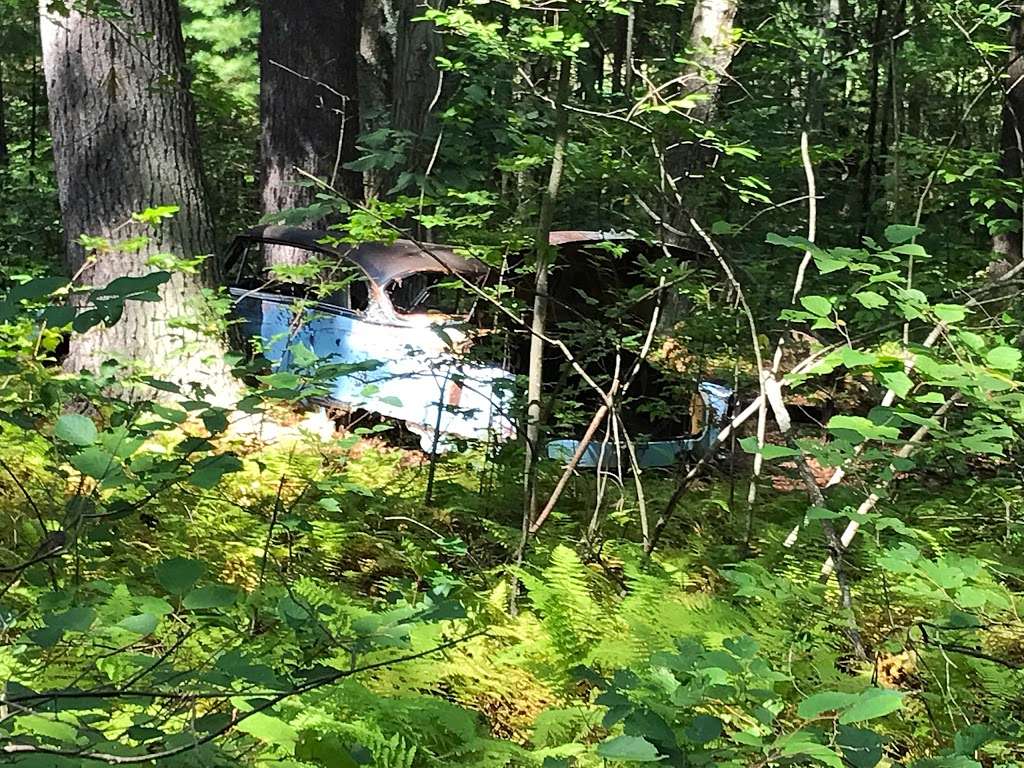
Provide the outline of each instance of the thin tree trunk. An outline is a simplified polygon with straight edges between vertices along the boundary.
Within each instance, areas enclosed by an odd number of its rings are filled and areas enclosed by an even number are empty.
[[[614,48],[612,52],[611,79],[611,88],[613,93],[620,93],[623,89],[623,73],[626,55],[627,27],[628,21],[626,17],[621,15],[616,15],[614,19],[614,33],[615,37]]]
[[[628,13],[626,21],[624,44],[623,48],[624,52],[624,77],[623,86],[627,96],[631,95],[634,75],[633,68],[633,61],[635,34],[636,18],[636,4],[630,3],[628,9]]]
[[[362,176],[343,167],[356,158],[359,123],[357,70],[360,41],[359,0],[307,0],[301,3],[282,0],[262,1],[260,63],[263,176],[262,181],[262,205],[265,215],[312,205],[317,189],[297,183],[305,180],[295,169],[299,169],[328,183],[350,199],[362,199]],[[300,252],[296,249],[274,249],[266,255],[272,263],[286,262]],[[313,217],[312,224],[324,224],[323,217]]]
[[[0,65],[0,167],[6,167],[9,161],[8,137],[6,123],[6,96],[4,86],[4,74],[1,62]]]
[[[1010,45],[1005,87],[1006,92],[1002,108],[1002,126],[1000,134],[1000,171],[1004,180],[1024,183],[1024,101],[1024,15],[1017,13],[1010,21],[1009,41]],[[1016,218],[1018,226],[1015,230],[994,235],[993,250],[1005,259],[1014,263],[1022,260],[1022,234],[1020,229],[1023,206],[1014,212],[1009,205],[1001,203],[994,208],[994,217],[1006,219]],[[1019,206],[1024,204],[1019,195],[1017,201]]]
[[[859,209],[861,236],[866,232],[870,213],[876,161],[876,142],[878,127],[880,64],[886,13],[886,0],[877,0],[876,13],[873,28],[869,61],[869,109],[865,140],[865,153],[860,170],[860,194]]]
[[[29,170],[28,177],[31,184],[35,182],[35,169],[37,156],[39,119],[38,114],[40,98],[39,77],[39,57],[33,54],[31,74],[29,142],[28,148]]]
[[[841,11],[837,0],[821,0],[819,4],[819,30],[823,43],[821,52],[822,58],[820,64],[812,64],[808,79],[806,112],[807,130],[813,138],[822,132],[828,97],[834,93],[831,86],[834,75],[831,68],[832,43],[835,33],[835,23]]]
[[[568,113],[565,107],[569,92],[571,69],[571,62],[566,58],[561,62],[555,101],[555,128],[554,145],[548,183],[541,205],[535,244],[536,256],[535,292],[528,363],[528,384],[525,437],[524,488],[524,505],[521,540],[515,557],[516,565],[521,564],[530,540],[530,530],[537,516],[536,474],[541,445],[543,402],[543,376],[544,336],[547,330],[547,318],[549,303],[548,282],[553,250],[549,242],[564,165],[566,146],[568,142]],[[514,581],[510,599],[510,606],[514,612],[518,581]]]
[[[71,12],[65,17],[48,12],[49,0],[40,0],[42,45],[56,174],[69,271],[90,285],[105,286],[118,277],[151,273],[147,260],[160,252],[191,259],[214,251],[213,231],[201,174],[194,109],[184,78],[184,49],[176,0],[122,0],[126,18],[113,21]],[[71,370],[95,370],[107,359],[118,356],[137,361],[161,375],[179,382],[201,381],[227,397],[234,391],[220,344],[171,322],[194,312],[212,275],[178,273],[162,288],[160,302],[127,302],[121,320],[109,328],[99,327],[73,338],[66,366]],[[141,233],[150,237],[146,245],[130,253],[113,249],[86,266],[87,253],[78,241],[81,234],[103,237],[115,242]],[[154,230],[129,223],[133,213],[159,205],[179,205],[179,213]]]

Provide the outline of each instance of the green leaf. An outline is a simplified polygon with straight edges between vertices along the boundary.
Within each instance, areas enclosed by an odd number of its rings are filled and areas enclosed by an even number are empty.
[[[799,451],[783,446],[766,443],[761,447],[762,456],[767,460],[786,457],[790,457],[799,455]],[[740,445],[745,452],[752,454],[758,453],[758,439],[754,436],[748,436],[740,440]]]
[[[817,267],[821,274],[829,274],[843,269],[849,267],[849,262],[824,256],[815,255],[814,260]]]
[[[834,691],[827,691],[814,694],[801,702],[797,710],[799,716],[805,719],[813,719],[825,712],[843,710],[854,703],[857,698],[857,694]]]
[[[997,737],[997,732],[988,726],[981,724],[973,724],[957,732],[954,737],[954,748],[958,754],[970,756],[989,741]]]
[[[863,306],[868,309],[873,309],[886,306],[890,303],[885,297],[878,293],[873,291],[864,291],[853,294],[854,298]]]
[[[836,742],[842,751],[844,758],[855,768],[872,768],[880,762],[883,754],[883,746],[881,737],[872,731],[848,726],[839,726]]]
[[[43,311],[43,319],[50,328],[57,329],[63,328],[72,324],[76,318],[77,314],[77,308],[71,305],[52,305],[47,307]]]
[[[810,757],[833,768],[845,768],[842,758],[838,754],[828,747],[811,739],[808,734],[798,733],[795,737],[785,741],[782,746],[782,755],[791,757],[800,755]]]
[[[171,277],[170,273],[165,271],[158,271],[142,276],[134,276],[117,278],[105,287],[92,291],[92,298],[94,302],[135,300],[148,301],[159,301],[158,288],[169,281]]]
[[[828,519],[834,519],[845,516],[843,513],[837,512],[824,507],[812,506],[807,511],[805,514],[805,519],[809,521]]]
[[[955,323],[964,320],[968,314],[968,310],[963,305],[945,304],[937,304],[933,306],[933,310],[938,318],[944,322],[949,323]]]
[[[957,591],[956,596],[957,601],[962,608],[970,609],[983,607],[988,601],[989,595],[988,591],[977,587],[965,586]]]
[[[642,737],[622,735],[599,744],[597,748],[597,755],[604,759],[625,762],[655,762],[661,759],[655,746]]]
[[[895,427],[879,425],[864,417],[858,416],[834,415],[827,424],[827,429],[834,432],[855,432],[864,439],[895,439],[899,437],[899,429]]]
[[[157,580],[170,594],[183,595],[189,591],[201,577],[205,570],[205,564],[200,561],[178,557],[159,563],[154,569]]]
[[[887,227],[884,232],[884,236],[889,243],[895,245],[911,241],[916,237],[924,232],[922,228],[914,226],[899,224],[894,224]]]
[[[159,621],[158,617],[151,613],[142,613],[136,615],[130,616],[119,622],[116,626],[138,635],[145,636],[152,634],[155,630]]]
[[[170,218],[180,211],[180,206],[174,205],[165,205],[145,209],[145,210],[139,213],[133,213],[132,218],[136,221],[153,225],[160,223],[163,219]]]
[[[76,726],[42,715],[33,714],[17,718],[15,732],[21,734],[43,737],[54,741],[74,743],[79,735]]]
[[[98,432],[96,427],[92,420],[82,415],[74,414],[67,414],[60,417],[54,428],[54,436],[66,442],[80,446],[91,446],[97,438]]]
[[[873,365],[879,360],[876,355],[872,353],[867,353],[848,346],[844,346],[839,350],[838,355],[844,366],[851,368]]]
[[[914,243],[907,243],[890,248],[892,253],[917,257],[927,257],[927,253],[921,245]]]
[[[114,456],[108,452],[98,447],[89,447],[69,459],[72,466],[84,475],[99,480],[103,480],[116,473],[120,474],[121,470]]]
[[[904,370],[898,370],[896,371],[879,371],[878,376],[887,388],[892,390],[895,394],[901,398],[905,398],[913,388],[913,382]]]
[[[279,372],[258,378],[260,381],[267,386],[274,389],[282,389],[289,390],[294,389],[300,386],[301,380],[299,376],[290,372]]]
[[[720,737],[723,731],[723,722],[718,718],[713,716],[701,714],[696,717],[684,731],[685,737],[690,741],[697,744],[704,744]]]
[[[178,408],[173,408],[167,407],[159,403],[150,403],[148,407],[157,415],[175,424],[182,424],[188,418],[188,414],[184,411]]]
[[[207,457],[196,464],[192,475],[188,476],[188,482],[200,488],[207,489],[215,487],[224,475],[240,471],[243,467],[242,461],[232,454],[224,454],[216,456]]]
[[[85,632],[91,627],[96,617],[96,610],[83,606],[77,606],[59,614],[51,615],[46,617],[45,622],[49,626],[62,631]]]
[[[201,587],[186,595],[183,601],[183,606],[190,610],[203,610],[228,607],[234,604],[238,600],[239,592],[234,586],[218,584]]]
[[[304,762],[311,763],[328,768],[358,768],[359,763],[353,756],[339,735],[316,730],[306,730],[301,735],[300,739],[295,748],[295,756]]]
[[[904,696],[901,692],[889,689],[872,688],[862,692],[858,697],[855,703],[844,712],[839,719],[839,723],[844,725],[873,719],[887,715],[901,708]]]
[[[1021,350],[1008,346],[1001,346],[990,350],[986,356],[986,360],[990,366],[1001,370],[1014,371],[1020,367],[1022,356]]]
[[[236,730],[249,734],[263,742],[291,749],[295,747],[298,737],[298,733],[294,727],[280,719],[261,712],[258,712],[247,717],[236,726]]]
[[[831,314],[833,307],[832,301],[824,297],[815,295],[800,297],[800,302],[805,309],[815,315],[821,317],[825,317]]]

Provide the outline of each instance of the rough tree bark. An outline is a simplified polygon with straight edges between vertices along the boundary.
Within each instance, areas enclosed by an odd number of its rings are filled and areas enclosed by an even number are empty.
[[[360,0],[307,0],[301,3],[284,0],[264,0],[262,4],[260,44],[262,145],[262,205],[265,215],[312,204],[316,190],[296,183],[305,180],[296,168],[326,181],[350,199],[362,199],[362,176],[342,167],[357,157],[356,143],[360,129],[357,73],[360,42]],[[287,259],[296,249],[284,249],[267,254],[271,261]]]
[[[697,126],[710,124],[718,107],[719,91],[735,52],[733,24],[737,8],[735,0],[698,0],[694,8],[689,43],[690,56],[680,76],[680,96],[696,97],[695,103],[686,114]],[[665,158],[666,170],[673,185],[680,191],[687,178],[698,174],[714,161],[714,150],[699,141],[679,144],[668,151]],[[685,227],[688,214],[680,204],[673,218],[673,223]]]
[[[392,75],[394,64],[397,33],[397,13],[393,0],[365,0],[361,13],[360,56],[358,72],[358,83],[360,99],[360,120],[363,131],[373,130],[387,122],[392,98]]]
[[[213,230],[202,179],[193,102],[185,85],[184,52],[177,0],[121,0],[125,17],[110,20],[85,16],[73,10],[66,17],[49,12],[47,0],[40,0],[41,37],[56,173],[69,271],[85,283],[103,287],[118,277],[151,273],[147,259],[161,252],[187,258],[210,254],[214,251]],[[226,365],[223,344],[171,322],[197,310],[210,274],[176,274],[161,290],[161,302],[127,302],[122,319],[110,328],[97,328],[73,338],[66,368],[96,370],[100,363],[114,356],[135,360],[169,379],[184,382],[200,381],[227,396],[235,391]],[[102,253],[92,265],[78,239],[82,233],[118,241],[139,233],[151,236],[147,244],[138,251]],[[158,205],[180,205],[178,214],[153,231],[130,223],[132,213]]]
[[[1005,94],[1002,109],[1002,126],[1000,134],[1000,167],[1002,178],[1024,184],[1024,101],[1024,15],[1019,4],[1013,4],[1016,12],[1010,21],[1009,43],[1010,47],[1004,90]],[[1022,261],[1022,234],[1018,225],[1017,230],[996,234],[993,239],[993,250],[1002,258],[1012,263]],[[995,206],[994,215],[998,218],[1011,219],[1016,218],[1020,226],[1024,212],[1024,200],[1017,194],[1019,208],[1015,212],[1006,203]]]
[[[435,102],[439,96],[441,74],[436,66],[436,58],[441,52],[441,38],[431,22],[413,20],[423,15],[426,5],[420,0],[397,0],[397,34],[393,78],[391,121],[392,129],[409,139],[404,170],[419,174],[425,173],[432,157],[437,127]],[[397,180],[393,174],[386,179],[381,191],[385,195]]]
[[[888,4],[887,0],[877,0],[871,38],[871,46],[868,65],[869,81],[869,108],[867,125],[865,133],[865,146],[864,155],[859,172],[859,185],[860,193],[858,213],[860,220],[860,236],[866,234],[870,218],[877,158],[877,149],[879,106],[879,89],[881,62],[887,26]]]

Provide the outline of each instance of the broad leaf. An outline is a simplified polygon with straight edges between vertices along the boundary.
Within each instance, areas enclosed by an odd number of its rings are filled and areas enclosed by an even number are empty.
[[[188,592],[202,576],[205,570],[205,564],[199,561],[177,557],[163,562],[157,565],[154,570],[158,581],[169,593],[176,595],[182,595]]]
[[[85,416],[77,414],[67,414],[60,417],[54,428],[54,435],[64,441],[79,446],[91,446],[96,440],[99,433],[93,421]]]
[[[898,691],[888,689],[874,688],[863,692],[858,696],[857,701],[844,712],[839,719],[840,724],[846,725],[873,719],[887,715],[901,708],[904,694]]]
[[[597,755],[606,760],[626,762],[655,762],[661,759],[655,746],[642,737],[622,735],[599,744],[597,748]]]

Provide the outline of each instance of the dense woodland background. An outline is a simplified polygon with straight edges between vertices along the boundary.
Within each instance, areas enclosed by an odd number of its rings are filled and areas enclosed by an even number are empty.
[[[0,680],[0,763],[22,766],[160,765],[419,766],[795,765],[956,767],[1024,765],[1024,517],[1021,249],[1024,184],[1024,7],[973,0],[460,1],[344,0],[248,3],[229,0],[0,0]],[[277,374],[238,353],[219,261],[232,235],[261,221],[327,226],[341,243],[403,236],[455,245],[499,268],[515,253],[514,290],[491,287],[486,303],[530,353],[516,389],[521,439],[426,458],[387,423],[356,422],[338,434],[315,434],[302,419],[336,365]],[[737,389],[734,423],[711,456],[665,471],[576,472],[554,505],[546,505],[563,469],[534,455],[545,436],[598,427],[618,443],[634,410],[667,420],[686,388],[707,378]],[[578,295],[591,317],[548,328],[548,280],[569,272],[546,243],[551,229],[632,231],[654,245],[619,295]],[[651,398],[628,395],[601,361],[648,359],[668,382]],[[277,273],[310,280],[316,269],[281,258]],[[545,352],[565,374],[542,379]]]

